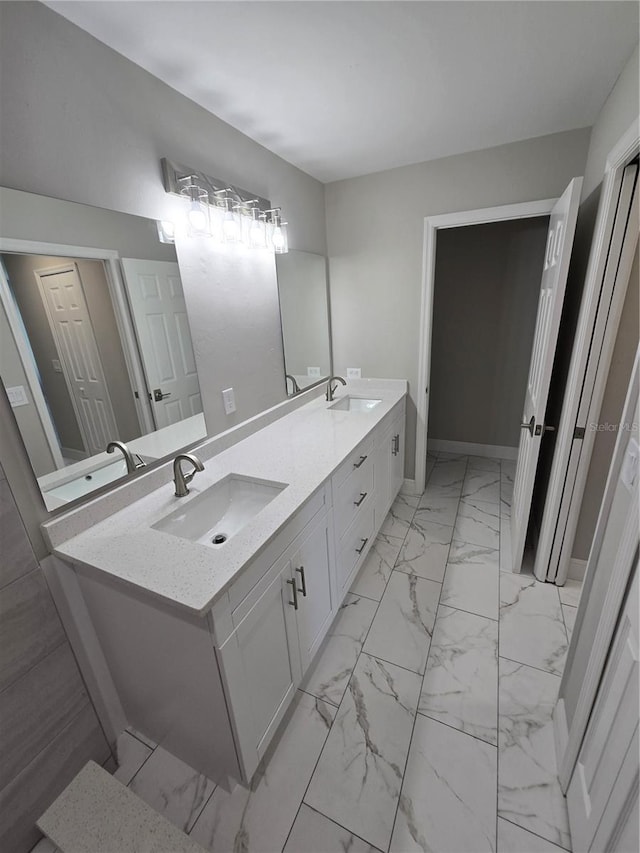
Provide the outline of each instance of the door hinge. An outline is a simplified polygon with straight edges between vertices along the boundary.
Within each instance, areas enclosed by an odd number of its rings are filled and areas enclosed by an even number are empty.
[[[575,439],[580,439],[580,440],[584,439],[585,435],[585,428],[583,427],[575,427],[573,437]]]

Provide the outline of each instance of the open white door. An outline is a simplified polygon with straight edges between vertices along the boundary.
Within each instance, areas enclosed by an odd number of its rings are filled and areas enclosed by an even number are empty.
[[[511,516],[512,570],[518,573],[521,568],[539,455],[544,429],[544,420],[559,329],[583,178],[574,178],[551,211],[533,346],[525,399],[512,502]]]
[[[124,278],[132,310],[134,326],[138,340],[157,429],[165,427],[203,411],[196,365],[179,270],[177,263],[134,259],[122,259]]]

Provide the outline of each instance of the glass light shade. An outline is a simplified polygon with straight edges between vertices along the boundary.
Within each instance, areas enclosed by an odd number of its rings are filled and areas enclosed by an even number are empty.
[[[208,212],[205,205],[198,201],[192,201],[187,212],[187,219],[190,231],[196,235],[209,233],[209,221]]]
[[[288,239],[286,223],[278,222],[274,222],[273,229],[271,236],[271,242],[275,253],[279,254],[288,253]]]
[[[222,226],[223,239],[227,243],[237,243],[241,241],[242,235],[241,223],[237,214],[229,208],[229,200],[225,198],[226,208],[223,215]]]
[[[266,229],[264,220],[258,217],[254,216],[249,225],[249,236],[248,243],[251,248],[266,248]]]

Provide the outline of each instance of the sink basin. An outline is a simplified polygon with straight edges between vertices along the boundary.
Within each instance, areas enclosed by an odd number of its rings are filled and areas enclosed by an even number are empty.
[[[344,411],[348,411],[365,412],[369,411],[382,402],[380,399],[363,398],[347,395],[339,400],[328,408]]]
[[[236,534],[281,492],[287,484],[247,478],[240,475],[231,474],[167,516],[155,524],[153,528],[185,539],[215,548],[219,548]]]

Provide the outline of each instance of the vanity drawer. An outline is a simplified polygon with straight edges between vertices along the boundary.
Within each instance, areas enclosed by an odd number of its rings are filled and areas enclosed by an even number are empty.
[[[374,471],[373,454],[365,460],[361,467],[354,469],[342,483],[336,487],[333,498],[336,536],[339,542],[357,516],[366,512],[374,500]]]
[[[340,466],[335,472],[332,477],[332,484],[335,496],[336,488],[340,486],[352,472],[360,468],[373,458],[374,440],[373,436],[369,436],[358,446]]]
[[[374,506],[372,501],[367,510],[358,517],[346,533],[341,545],[337,561],[338,590],[343,590],[363,561],[373,541],[374,529]]]

